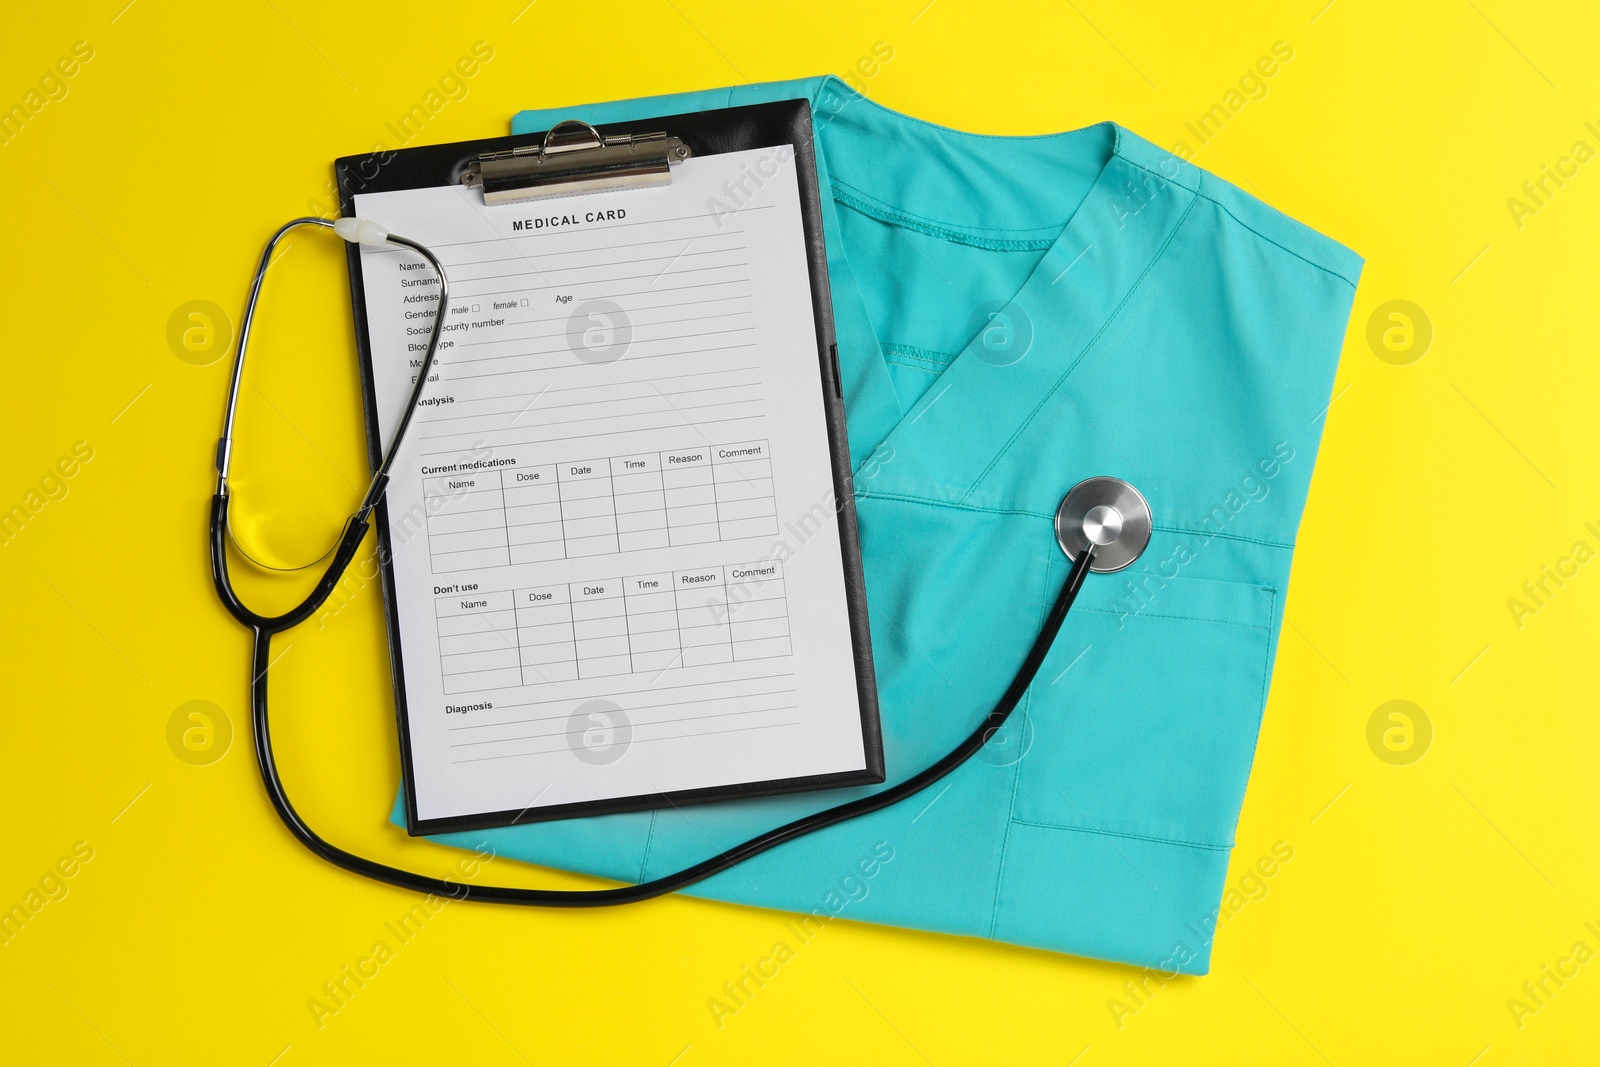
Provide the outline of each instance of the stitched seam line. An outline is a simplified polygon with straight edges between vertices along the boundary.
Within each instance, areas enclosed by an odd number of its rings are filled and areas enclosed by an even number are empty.
[[[1020,785],[1022,764],[1020,759],[1013,766],[1013,778],[1005,832],[995,880],[993,901],[988,936],[992,940],[996,935],[1006,863]],[[1045,571],[1042,585],[1039,624],[1041,627],[1049,611],[1050,576],[1053,565],[1053,555],[1047,552],[1045,559]],[[1032,685],[1024,693],[1022,712],[1024,725],[1031,711]],[[1019,740],[1022,735],[1019,729]]]
[[[844,182],[834,179],[833,199],[843,206],[875,220],[943,240],[991,251],[1045,251],[1054,245],[1055,239],[1042,237],[1030,240],[1012,239],[982,238],[906,214],[874,206],[838,188]]]
[[[1186,189],[1215,206],[1240,226],[1272,246],[1318,270],[1331,275],[1355,289],[1356,283],[1330,267],[1319,263],[1289,248],[1273,238],[1263,233],[1235,214],[1222,202],[1205,192],[1198,185],[1193,189],[1130,158],[1122,157],[1129,165]],[[1203,176],[1206,172],[1198,171]]]
[[[921,347],[894,343],[882,343],[880,347],[887,354],[893,354],[942,366],[947,366],[954,361],[956,355]]]
[[[1201,536],[1207,539],[1220,538],[1271,547],[1292,550],[1296,545],[1292,542],[1284,542],[1252,537],[1244,535],[1155,524],[1152,529],[1170,533]]]
[[[869,209],[888,213],[898,217],[982,239],[989,234],[1030,234],[1033,238],[1010,238],[1040,240],[1048,238],[1053,244],[1055,236],[1064,224],[1048,223],[1025,227],[970,227],[922,216],[890,203],[846,179],[835,179],[833,184],[844,187],[848,191],[846,195],[866,205]]]
[[[1171,846],[1218,852],[1227,852],[1233,849],[1233,843],[1221,845],[1158,837],[1134,833],[1104,830],[1065,824],[1051,823],[1020,819],[1012,819],[1013,824],[1037,828],[1061,830],[1108,837],[1115,837]]]
[[[1004,509],[954,502],[941,501],[901,494],[865,491],[858,488],[856,493],[857,499],[883,499],[948,509],[999,515],[1014,515],[1053,520],[1053,514],[1045,514],[1023,509]]]
[[[989,508],[975,505],[954,504],[898,494],[858,492],[857,499],[882,499],[947,509],[989,514],[1010,515],[1052,520],[1053,516],[1030,511]],[[1121,618],[1125,616],[1169,619],[1177,621],[1193,621],[1237,626],[1264,631],[1267,627],[1230,620],[1218,619],[1193,615],[1175,615],[1147,612],[1117,612],[1082,604],[1079,610],[1089,611]],[[1293,547],[1265,541],[1257,543],[1273,547]],[[1229,535],[1216,534],[1217,538]],[[1217,582],[1222,579],[1206,579]]]
[[[892,366],[897,366],[933,376],[936,379],[940,373],[938,369],[923,363],[904,360],[900,358],[889,356],[885,356],[884,362]]]
[[[1041,512],[1025,509],[1005,509],[958,502],[939,501],[910,494],[880,492],[858,489],[856,494],[859,499],[882,499],[952,509],[984,513],[1031,517],[1054,521],[1054,512]],[[1297,546],[1292,542],[1284,542],[1221,532],[1214,532],[1155,524],[1153,529],[1162,532],[1187,535],[1203,536],[1207,539],[1219,538],[1292,551]]]
[[[1276,611],[1276,601],[1278,593],[1275,587],[1264,586],[1268,593],[1268,626],[1265,630],[1265,634],[1262,676],[1259,697],[1257,726],[1247,767],[1246,785],[1254,765],[1255,755],[1259,746],[1260,732],[1272,674],[1272,660],[1274,653],[1273,636],[1270,627]]]
[[[1161,260],[1191,214],[1199,196],[1192,194],[1190,202],[1156,253],[1100,328],[1022,422],[990,461],[966,493],[967,497],[978,488],[1014,444],[1022,437],[1045,406],[1098,343],[1141,287],[1144,281]]]
[[[1178,615],[1138,611],[1134,612],[1120,612],[1084,605],[1081,610],[1094,613],[1109,615],[1119,618],[1161,618],[1175,621],[1208,623],[1233,626],[1266,632],[1268,627],[1261,625],[1239,622],[1234,620],[1218,619],[1196,615]]]
[[[855,89],[837,75],[828,73],[822,77],[813,99],[821,96],[820,85],[832,83],[841,87],[840,93],[849,100],[850,104],[865,103],[900,120],[924,127],[943,135],[954,134],[962,138],[998,141],[1042,141],[1060,138],[1105,126],[1109,126],[1113,132],[1115,145],[1120,138],[1120,127],[1107,119],[1075,130],[1036,134],[1022,134],[1018,135],[981,133],[943,126],[926,119],[893,111]]]
[[[1129,165],[1185,189],[1214,205],[1244,229],[1287,254],[1356,288],[1356,283],[1330,267],[1320,264],[1289,248],[1263,233],[1233,213],[1226,205],[1202,190],[1198,181],[1193,187],[1150,168],[1124,154],[1122,150],[1122,128],[1113,123],[1111,127],[1113,135],[1111,155],[1122,160]],[[997,140],[1043,140],[1065,136],[1061,133],[1025,136],[1021,137],[970,133],[966,131],[955,131],[969,137]],[[949,129],[913,116],[901,116],[942,134],[950,133]],[[836,186],[849,184],[835,175],[831,182]],[[1082,133],[1093,126],[1066,133]],[[870,195],[853,187],[849,186],[860,195]],[[1205,172],[1194,168],[1203,180]],[[871,215],[870,211],[862,212]]]

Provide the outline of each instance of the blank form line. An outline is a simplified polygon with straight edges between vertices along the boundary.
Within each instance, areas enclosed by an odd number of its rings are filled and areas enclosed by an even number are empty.
[[[508,326],[533,326],[558,323],[559,328],[551,332],[539,332],[478,340],[457,342],[454,347],[458,349],[483,345],[554,338],[566,336],[567,316],[533,318],[508,323]],[[696,323],[754,314],[749,309],[713,314],[692,314],[684,318],[664,319],[650,322],[632,321],[635,332],[646,326],[665,326],[683,323]]]
[[[634,249],[657,244],[689,244],[700,241],[714,240],[719,237],[743,237],[744,230],[732,230],[724,232],[686,237],[678,237],[636,242],[625,242],[608,245],[599,245],[561,251],[542,251],[536,254],[541,261],[554,256],[589,254],[617,249]],[[507,257],[488,259],[455,261],[450,265],[452,269],[460,267],[509,262],[527,262],[527,255],[514,255]],[[439,244],[429,247],[444,247]],[[737,247],[745,247],[742,242]]]
[[[487,396],[457,399],[456,404],[474,403],[541,395],[546,392],[557,393],[614,388],[630,385],[648,385],[653,383],[684,378],[758,371],[755,366],[687,372],[682,374],[658,376],[582,385],[556,387],[548,385],[539,390],[520,393],[494,393]]]
[[[751,676],[742,678],[730,679],[712,683],[700,682],[691,682],[668,686],[650,686],[640,689],[616,691],[611,694],[618,697],[642,693],[653,693],[667,690],[739,682],[749,682],[773,680],[793,677],[793,673],[781,672],[776,674]],[[499,705],[497,710],[571,703],[569,697],[548,700]],[[504,722],[453,726],[446,728],[451,731],[478,729],[495,726],[512,725],[527,721],[543,721],[542,720],[509,720]]]
[[[533,368],[510,368],[499,371],[490,371],[488,375],[515,373],[528,369],[551,371],[592,367],[592,364],[570,358],[570,353],[564,347],[551,349],[529,349],[452,361],[441,366],[480,369],[476,365],[509,360],[537,360],[547,356],[556,358]],[[754,332],[754,326],[735,329],[639,340],[634,343],[640,345],[673,341],[694,341],[712,337],[725,337],[737,334]],[[690,356],[725,350],[728,346],[693,345],[670,351],[630,354],[628,358],[636,360],[677,356]],[[467,377],[480,377],[485,375],[453,375],[440,380],[452,381]]]
[[[450,383],[485,378],[495,378],[505,375],[562,371],[583,369],[591,366],[577,361],[561,361],[540,366],[514,367],[501,370],[492,370],[477,374],[465,374],[451,375],[440,380],[445,383]],[[715,353],[755,347],[755,342],[745,342],[733,345],[707,346],[643,355],[634,355],[629,358],[635,363],[653,359],[665,359],[688,356],[708,356]]]
[[[745,278],[695,283],[690,285],[670,288],[649,288],[618,293],[600,294],[609,299],[620,300],[640,296],[654,296],[666,293],[746,283],[751,279]],[[735,299],[748,298],[749,294],[727,297],[722,299]]]
[[[636,311],[655,310],[665,308],[678,308],[692,306],[701,304],[753,299],[752,294],[745,293],[727,296],[713,297],[702,300],[682,301],[671,301],[663,304],[643,305],[636,305],[629,310]],[[657,292],[670,291],[672,290],[653,290]]]
[[[714,697],[698,697],[682,700],[666,701],[654,704],[634,705],[628,710],[638,712],[656,709],[732,700],[751,699],[772,695],[794,696],[795,689],[765,690],[753,693],[737,693]],[[560,721],[564,721],[568,716],[564,714],[559,714],[491,724],[481,724],[478,728],[533,725]],[[473,742],[450,742],[452,748],[520,739],[515,737],[509,737]],[[709,683],[693,683],[679,688],[689,688]],[[467,727],[451,727],[449,731],[454,732]],[[555,703],[569,703],[564,700]],[[556,643],[568,643],[564,640]]]
[[[675,270],[669,273],[657,272],[650,274],[601,276],[585,278],[566,278],[561,281],[529,288],[502,289],[498,288],[487,288],[477,291],[470,291],[457,284],[452,285],[451,300],[486,300],[491,298],[550,289],[568,291],[618,282],[652,278],[652,287],[640,292],[650,294],[668,291],[653,285],[664,278],[676,279],[686,275],[723,270],[743,270],[750,266],[746,260]],[[510,275],[500,275],[464,281],[498,282],[508,278],[527,278],[526,271]],[[547,272],[541,272],[540,277],[548,277]],[[584,268],[567,268],[566,270],[588,269]],[[484,312],[470,312],[467,314],[480,314]],[[615,266],[624,264],[608,264],[605,266]]]
[[[551,267],[540,272],[548,276],[576,271],[635,265],[666,260],[670,264],[686,258],[744,252],[744,248],[740,246],[735,248],[709,250],[691,253],[680,253],[675,256],[651,256],[629,259],[607,260],[594,263],[577,264],[565,267]],[[465,283],[495,281],[507,278],[517,278],[526,277],[526,269],[507,272],[466,276],[454,272],[462,265],[458,264],[451,268],[452,298],[471,294],[460,291],[460,286]],[[657,272],[657,278],[663,274],[687,273],[687,271],[669,271]],[[736,265],[747,266],[747,261],[742,260]]]
[[[686,248],[701,242],[712,241],[722,237],[743,238],[745,230],[731,230],[719,233],[701,234],[644,241],[589,246],[565,250],[540,251],[535,253],[541,261],[557,256],[590,255],[618,250],[634,251],[653,245],[680,245]],[[510,262],[527,262],[528,253],[495,258],[454,260],[453,265],[458,267],[488,265]],[[724,249],[709,249],[705,251],[723,251],[747,248],[741,239]]]
[[[614,397],[589,401],[576,401],[564,404],[547,404],[540,410],[551,411],[598,405],[612,405],[632,400],[642,400],[651,399],[648,394],[638,396]],[[662,396],[677,396],[697,393],[756,388],[762,383],[758,380],[753,382],[670,391],[661,391]],[[504,414],[512,414],[511,408],[456,416],[450,416],[418,421],[418,425],[433,425],[445,422],[467,420],[478,420]],[[527,410],[525,405],[517,414]],[[500,396],[486,399],[502,399]]]
[[[453,359],[441,365],[446,366],[468,365],[496,360],[531,357],[571,353],[571,348],[563,344],[552,348],[535,349],[462,359]],[[668,341],[691,340],[707,337],[751,332],[756,328],[752,325],[723,330],[714,330],[680,334],[669,334],[651,337],[635,337],[630,344],[630,351],[632,346]],[[507,342],[534,340],[538,338],[506,338]]]
[[[468,404],[520,399],[524,397],[538,398],[548,393],[589,392],[632,385],[648,386],[658,382],[713,375],[730,375],[756,372],[757,368],[744,367],[724,370],[690,372],[678,375],[665,375],[651,378],[555,388],[548,385],[538,390],[516,393],[497,392],[481,397],[457,398],[452,408]],[[470,415],[417,419],[417,425],[425,425],[462,418],[473,418],[479,416]],[[571,404],[546,405],[547,409],[567,407]],[[668,395],[674,395],[695,390],[671,391]],[[614,397],[618,400],[638,398],[633,396]],[[503,412],[482,412],[481,415],[503,414]],[[729,388],[741,388],[746,387],[741,383]],[[651,395],[646,393],[639,396]]]
[[[669,288],[648,288],[644,290],[604,294],[607,299],[621,300],[638,296],[656,296],[668,293],[732,285],[750,281],[747,278],[697,283]],[[750,293],[738,293],[725,296],[711,298],[701,301],[685,301],[678,304],[665,304],[644,306],[640,310],[653,310],[664,307],[683,306],[693,303],[709,303],[734,300],[753,299]],[[499,295],[497,294],[481,294],[480,299],[485,295]],[[603,284],[597,281],[588,284]]]
[[[749,277],[698,283],[668,288],[650,288],[619,293],[597,294],[609,299],[621,300],[639,296],[656,296],[668,293],[732,285],[750,281]],[[751,298],[750,294],[743,293],[714,299],[726,300]],[[605,281],[597,280],[584,285],[605,285]],[[652,305],[650,309],[671,305]],[[485,295],[500,295],[499,294],[480,294],[480,298]]]
[[[610,278],[592,279],[581,283],[567,282],[555,284],[497,290],[489,290],[479,293],[452,293],[452,299],[463,298],[473,298],[482,299],[495,296],[507,296],[556,289],[567,289],[582,285],[589,286],[659,277],[659,275],[643,274]],[[674,272],[676,276],[720,270],[734,270],[748,267],[746,263],[697,268]],[[669,291],[648,289],[640,292],[647,293]]]
[[[637,412],[624,412],[611,415],[587,415],[572,419],[544,420],[539,427],[577,425],[617,419],[630,419],[648,415],[665,414],[669,411],[716,409],[727,407],[728,403],[704,403],[664,409],[660,408]],[[425,440],[434,440],[448,437],[475,436],[488,432],[494,432],[498,429],[513,429],[509,426],[501,428],[483,427],[476,434],[469,432],[451,432],[434,435],[418,435]],[[757,398],[733,402],[742,404],[762,402],[763,398]],[[665,427],[652,427],[658,430]]]
[[[751,708],[725,712],[641,722],[636,721],[632,724],[635,729],[656,726],[718,718],[757,714],[776,711],[795,710],[795,705],[770,708]],[[538,740],[566,736],[569,731],[564,728],[553,733],[541,733],[516,736],[512,737],[450,743],[450,748],[460,748],[504,744],[527,740]],[[565,715],[549,721],[565,720]]]
[[[664,426],[640,426],[620,430],[598,431],[569,435],[559,435],[512,443],[495,444],[491,447],[511,448],[544,444],[554,441],[577,442],[590,439],[677,428],[677,421]],[[703,419],[697,425],[709,426],[732,422],[762,420],[765,414],[756,414],[717,419]],[[459,449],[440,450],[422,454],[421,458],[456,455],[463,450]]]
[[[754,731],[790,727],[800,725],[797,721],[713,731],[695,732],[658,738],[635,738],[629,743],[638,745],[670,740],[691,739],[722,734]],[[566,746],[556,749],[482,757],[466,760],[452,760],[452,764],[461,764],[545,755],[567,751]]]

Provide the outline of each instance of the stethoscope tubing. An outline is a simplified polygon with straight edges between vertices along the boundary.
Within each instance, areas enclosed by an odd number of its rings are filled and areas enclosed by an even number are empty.
[[[685,888],[795,839],[886,808],[928,788],[965,763],[1002,728],[1037,675],[1091,567],[1095,547],[1081,553],[1073,565],[1039,633],[1005,693],[976,729],[938,761],[907,779],[876,792],[799,818],[749,839],[689,867],[646,882],[597,890],[563,890],[483,885],[428,876],[361,857],[326,841],[309,826],[289,799],[277,769],[270,728],[268,696],[272,637],[300,622],[318,607],[350,561],[343,545],[312,596],[291,612],[253,625],[251,703],[252,735],[262,782],[273,807],[292,835],[314,854],[346,871],[405,889],[459,899],[498,904],[566,908],[615,906],[642,902]],[[211,542],[217,547],[223,536],[214,524]],[[226,573],[217,571],[218,589],[227,587]]]
[[[263,615],[246,606],[233,587],[227,558],[229,491],[227,483],[237,402],[248,340],[264,279],[278,241],[302,224],[333,228],[328,220],[306,217],[287,223],[270,237],[256,269],[242,323],[224,425],[216,456],[218,479],[209,517],[209,554],[214,585],[224,608],[252,634],[250,699],[252,734],[260,776],[270,802],[290,833],[315,855],[351,873],[416,892],[489,903],[544,907],[606,907],[641,902],[683,889],[793,840],[894,805],[946,777],[982,748],[1010,717],[1038,673],[1095,560],[1095,544],[1078,554],[1040,631],[1004,694],[976,728],[937,762],[898,783],[778,826],[675,873],[635,884],[595,890],[565,890],[483,885],[433,877],[364,858],[326,841],[311,828],[289,799],[277,767],[270,728],[269,693],[272,638],[304,622],[328,599],[353,560],[368,530],[371,514],[387,486],[389,470],[416,409],[434,361],[448,300],[448,282],[441,264],[425,246],[392,234],[385,239],[423,255],[440,275],[440,298],[429,343],[406,407],[358,510],[350,516],[318,582],[300,603],[277,615]]]

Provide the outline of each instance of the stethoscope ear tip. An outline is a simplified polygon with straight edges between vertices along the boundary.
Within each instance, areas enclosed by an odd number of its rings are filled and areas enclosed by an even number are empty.
[[[372,220],[352,216],[339,218],[333,222],[332,227],[336,234],[348,242],[372,246],[383,246],[387,244],[389,235],[387,229],[380,224]]]
[[[1148,502],[1130,483],[1115,477],[1099,476],[1082,480],[1064,495],[1055,515],[1055,531],[1058,543],[1068,558],[1074,560],[1091,544],[1097,546],[1090,570],[1097,573],[1108,573],[1123,569],[1137,560],[1148,545],[1153,527],[1153,516]]]

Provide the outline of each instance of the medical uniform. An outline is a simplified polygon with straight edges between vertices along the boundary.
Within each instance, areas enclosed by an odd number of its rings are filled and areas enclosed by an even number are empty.
[[[1069,567],[1053,536],[1052,517],[1065,490],[1088,475],[1114,475],[1133,483],[1152,504],[1156,529],[1145,555],[1125,572],[1092,576],[1031,690],[1005,731],[945,781],[892,808],[780,847],[688,891],[717,899],[975,937],[1194,974],[1207,972],[1228,862],[1271,673],[1291,558],[1361,261],[1352,252],[1112,123],[1045,137],[999,137],[957,132],[889,111],[832,77],[518,114],[514,131],[537,132],[564,118],[612,122],[795,97],[810,99],[889,778],[901,780],[942,756],[986,714],[1023,660]],[[840,790],[443,835],[437,841],[632,882],[650,879],[857,792]]]

